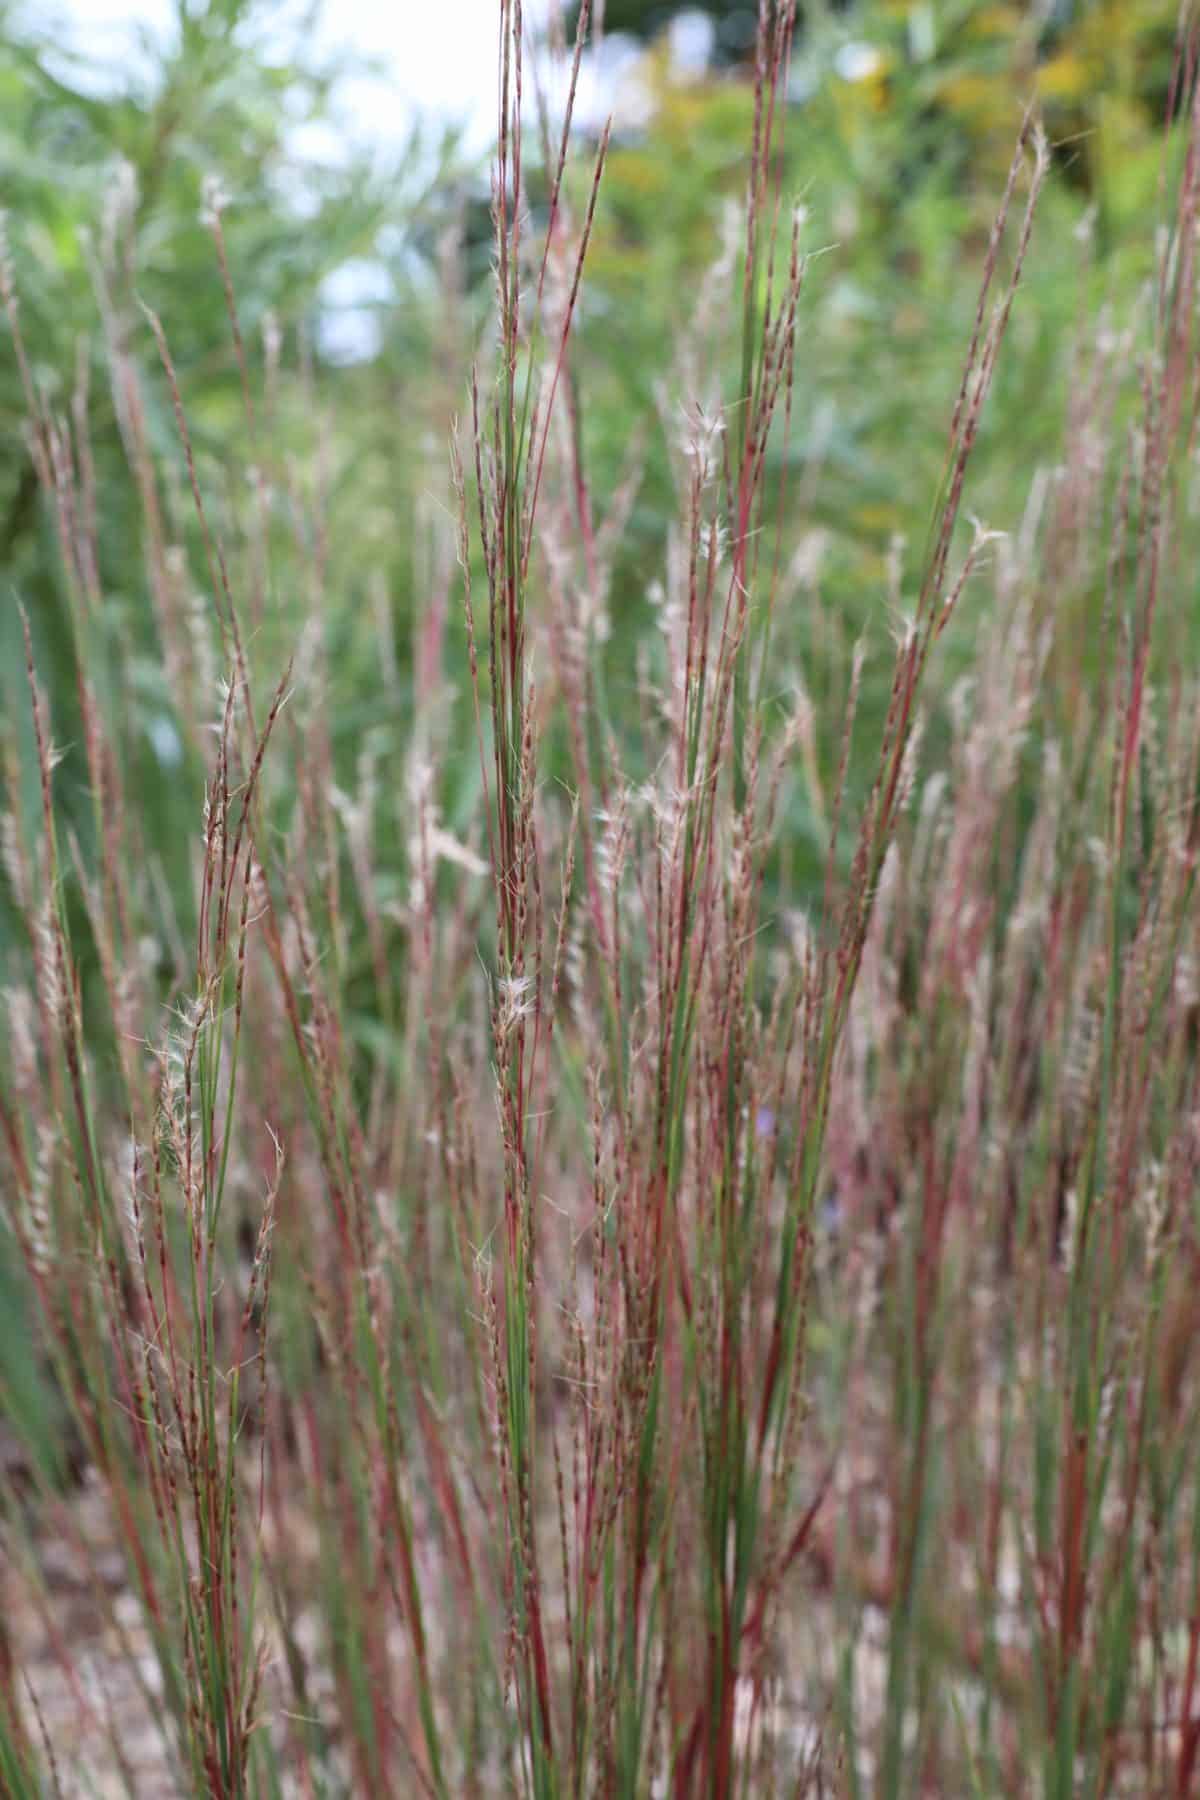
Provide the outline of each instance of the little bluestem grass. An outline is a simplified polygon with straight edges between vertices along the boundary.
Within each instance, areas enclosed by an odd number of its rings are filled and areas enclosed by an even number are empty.
[[[854,784],[865,646],[850,657],[844,692],[778,699],[798,588],[786,443],[819,276],[780,170],[795,9],[761,3],[744,215],[662,381],[677,501],[650,630],[627,648],[636,704],[610,705],[602,647],[635,614],[614,604],[615,549],[638,492],[638,440],[614,492],[593,491],[578,337],[610,133],[577,161],[572,121],[590,9],[549,91],[516,0],[501,0],[492,309],[446,417],[447,454],[409,740],[391,723],[358,745],[352,791],[334,776],[324,452],[304,480],[270,430],[282,348],[242,333],[216,196],[208,212],[243,400],[249,506],[214,495],[170,353],[170,320],[105,308],[114,396],[142,518],[145,577],[184,753],[179,828],[191,843],[190,882],[174,891],[141,841],[117,685],[99,679],[106,605],[81,386],[68,420],[46,403],[23,354],[18,294],[3,283],[37,471],[70,605],[95,847],[63,838],[53,715],[27,626],[27,726],[4,737],[5,878],[25,936],[11,969],[0,1091],[5,1214],[85,1487],[100,1494],[138,1624],[107,1590],[66,1474],[34,1457],[4,1491],[7,1575],[47,1646],[0,1629],[0,1779],[14,1796],[77,1791],[89,1757],[138,1793],[125,1733],[57,1622],[45,1538],[63,1534],[158,1732],[158,1766],[180,1794],[670,1796],[1192,1793],[1200,1759],[1200,1471],[1196,1470],[1200,967],[1195,901],[1200,724],[1187,568],[1195,545],[1196,41],[1182,33],[1165,160],[1173,201],[1145,311],[1123,335],[1082,322],[1060,466],[1033,476],[1027,515],[997,533],[966,519],[971,461],[1029,258],[1051,152],[1028,115],[997,212],[923,553],[896,552],[890,695],[866,790]],[[805,788],[829,833],[823,884],[802,894],[787,882],[788,798]],[[947,692],[938,640],[968,607],[979,630],[973,674]],[[86,1750],[44,1704],[50,1670],[77,1696]],[[170,451],[148,431],[148,395],[175,420]],[[402,681],[381,631],[381,694]],[[1100,644],[1085,682],[1081,633]]]

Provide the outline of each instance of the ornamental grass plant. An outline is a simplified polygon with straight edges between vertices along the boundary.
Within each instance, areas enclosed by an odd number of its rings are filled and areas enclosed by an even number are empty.
[[[410,693],[384,615],[369,621],[383,706],[347,791],[334,768],[324,439],[299,462],[276,429],[279,336],[242,329],[216,192],[207,217],[243,397],[246,479],[236,488],[194,442],[166,317],[138,305],[119,213],[97,263],[100,321],[179,756],[174,881],[144,833],[125,702],[131,672],[106,608],[86,387],[53,404],[23,349],[20,295],[6,266],[2,289],[44,515],[56,534],[77,691],[46,691],[29,616],[23,713],[4,725],[4,875],[22,927],[7,971],[0,1102],[5,1241],[28,1301],[31,1358],[55,1426],[16,1458],[1,1487],[0,1788],[8,1795],[710,1796],[1194,1795],[1200,1782],[1200,1189],[1196,420],[1200,111],[1195,30],[1181,31],[1169,109],[1153,279],[1128,317],[1079,317],[1058,463],[1030,469],[1024,512],[986,527],[970,516],[971,461],[1030,263],[1052,152],[1029,112],[980,262],[979,301],[945,435],[945,467],[923,544],[895,543],[886,574],[891,641],[853,647],[839,692],[784,681],[797,611],[821,608],[785,447],[822,273],[780,164],[795,7],[761,0],[744,207],[657,380],[676,500],[645,632],[613,605],[616,555],[639,490],[637,432],[620,483],[597,493],[586,460],[577,336],[609,135],[584,148],[572,126],[589,6],[551,84],[528,53],[520,0],[501,0],[491,313],[475,336],[447,255],[446,330],[458,330]],[[76,721],[92,830],[64,818],[61,715]],[[789,821],[799,792],[823,827],[822,878],[797,876]],[[944,677],[941,639],[952,620],[974,638],[969,674]],[[880,721],[857,716],[866,668],[890,670]]]

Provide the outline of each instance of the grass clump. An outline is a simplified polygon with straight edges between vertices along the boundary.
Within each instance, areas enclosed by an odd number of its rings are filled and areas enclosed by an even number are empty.
[[[570,121],[589,13],[583,7],[557,124],[527,58],[519,0],[502,3],[492,326],[464,359],[464,423],[448,418],[444,526],[417,635],[409,741],[364,734],[352,793],[336,780],[328,678],[327,489],[278,460],[214,205],[209,219],[255,462],[248,509],[204,493],[165,324],[143,310],[113,320],[112,373],[183,760],[178,831],[191,842],[190,882],[173,887],[141,843],[120,715],[91,682],[106,613],[88,484],[88,402],[53,411],[23,360],[18,294],[5,292],[43,504],[55,527],[74,640],[95,852],[62,829],[53,712],[26,623],[28,719],[5,736],[5,875],[23,930],[11,967],[0,1104],[6,1223],[70,1453],[29,1454],[5,1486],[4,1549],[13,1623],[0,1630],[0,1773],[12,1795],[85,1791],[89,1762],[119,1793],[616,1795],[1192,1793],[1200,1754],[1200,1471],[1196,1470],[1197,792],[1200,734],[1188,571],[1195,534],[1197,108],[1193,38],[1181,38],[1165,156],[1171,209],[1144,307],[1126,326],[1083,320],[1059,465],[1032,472],[1026,514],[995,533],[965,517],[971,458],[1028,258],[1051,152],[1027,116],[998,206],[924,552],[892,555],[894,644],[871,781],[854,782],[864,646],[841,694],[779,696],[798,582],[786,445],[816,270],[778,173],[795,8],[761,7],[745,210],[662,379],[676,493],[651,633],[628,646],[632,702],[611,704],[602,675],[615,558],[638,478],[598,495],[589,480],[575,350],[609,138],[577,174]],[[786,818],[798,787],[827,830],[823,881],[790,882]],[[46,1558],[53,1541],[88,1594],[104,1656],[71,1640]],[[978,636],[973,673],[939,690],[938,640],[968,607]],[[263,667],[289,583],[308,609],[283,668]],[[177,421],[169,451],[145,432],[151,390]],[[132,1753],[132,1712],[151,1722],[149,1763]],[[384,688],[400,680],[381,631]]]

